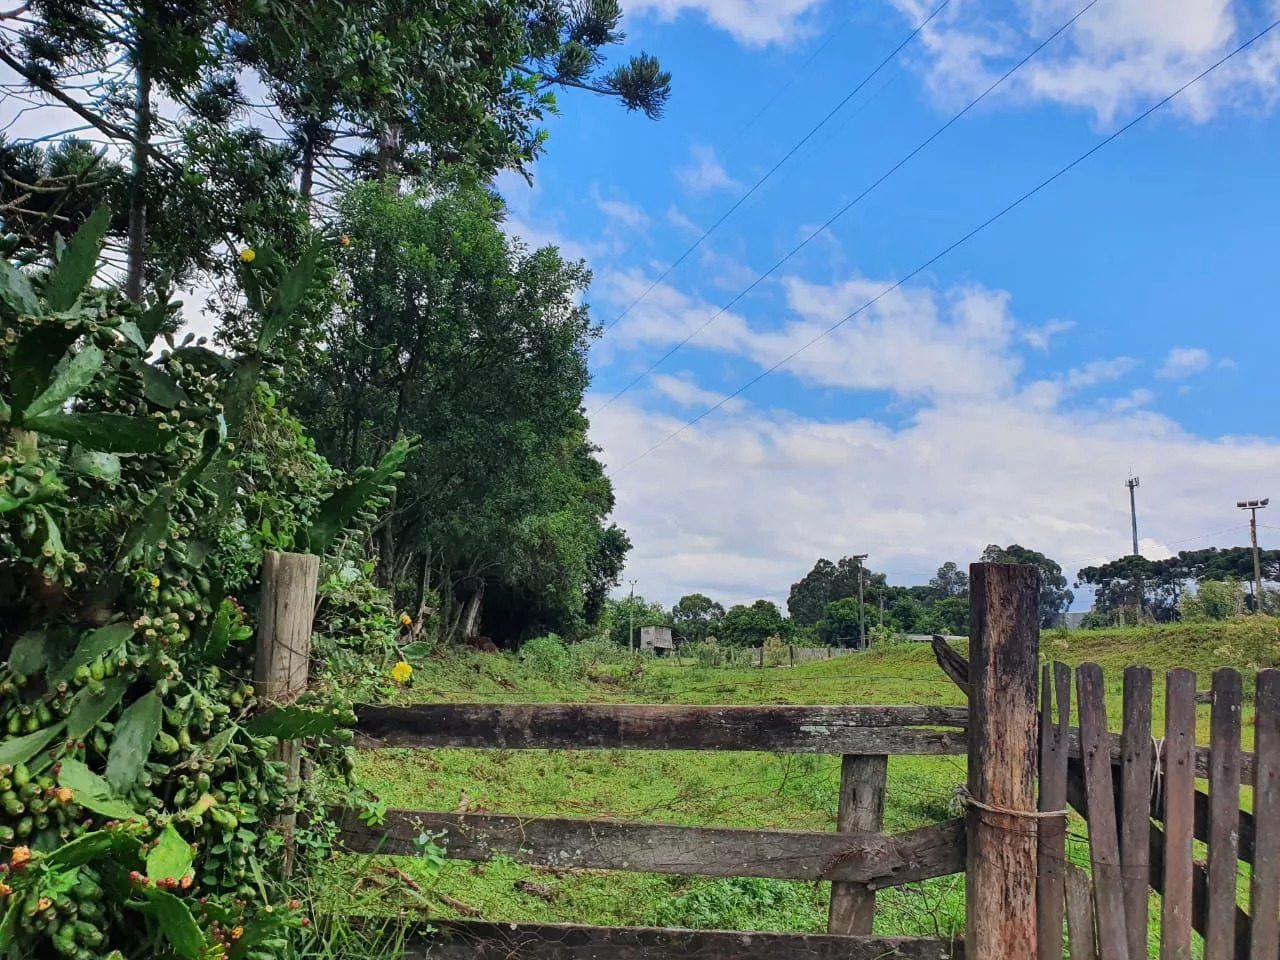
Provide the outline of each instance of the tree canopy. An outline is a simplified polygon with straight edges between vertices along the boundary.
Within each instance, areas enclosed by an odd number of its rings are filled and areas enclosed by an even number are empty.
[[[1075,596],[1068,586],[1068,581],[1059,564],[1041,553],[1014,543],[1006,547],[990,544],[984,550],[981,557],[982,562],[1026,564],[1036,566],[1041,573],[1041,588],[1039,606],[1040,626],[1047,627],[1054,625],[1059,615],[1069,608]]]
[[[791,631],[791,625],[772,601],[761,599],[749,605],[735,605],[726,612],[721,623],[718,640],[727,645],[738,647],[758,647],[771,637],[787,638]]]
[[[684,596],[674,605],[670,613],[670,621],[676,636],[682,641],[688,643],[697,643],[705,641],[708,637],[716,635],[725,615],[725,607],[702,594],[697,593]]]

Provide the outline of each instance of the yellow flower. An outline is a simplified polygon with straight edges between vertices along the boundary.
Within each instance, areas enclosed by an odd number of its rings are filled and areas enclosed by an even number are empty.
[[[26,863],[32,859],[32,852],[27,846],[18,846],[13,851],[11,858],[11,863],[15,866],[20,866]]]
[[[246,264],[249,264],[253,262],[256,256],[255,252],[252,248],[246,247],[240,252],[239,256],[241,261]]]
[[[400,617],[400,623],[402,627],[406,627],[411,625],[412,621],[407,613],[402,613]]]
[[[69,803],[73,798],[73,793],[71,789],[63,787],[55,788],[54,794],[57,800],[62,803]]]
[[[231,933],[231,937],[234,941],[240,939],[243,935],[244,931],[242,926],[236,926]]]
[[[0,897],[7,896],[13,892],[13,888],[4,883],[0,882]]]
[[[153,576],[150,580],[150,585],[152,589],[158,589],[161,584],[160,578]]]
[[[47,910],[52,904],[51,898],[47,897],[42,897],[38,899],[37,907],[37,911],[40,912]]]
[[[411,665],[404,661],[400,661],[391,669],[391,678],[397,683],[404,684],[409,680],[412,674],[412,669]]]

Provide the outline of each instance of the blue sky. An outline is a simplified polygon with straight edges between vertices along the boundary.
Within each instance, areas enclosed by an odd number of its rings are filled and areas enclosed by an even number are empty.
[[[1280,456],[1268,390],[1280,335],[1270,318],[1277,281],[1280,29],[1268,35],[1023,205],[678,437],[650,451],[655,443],[878,294],[1280,16],[1280,6],[1227,0],[1100,0],[1005,83],[658,368],[607,406],[606,401],[739,293],[1085,5],[1084,0],[950,1],[907,47],[681,265],[620,319],[626,307],[929,15],[915,0],[634,0],[626,5],[629,48],[656,53],[675,76],[670,109],[657,124],[589,96],[565,96],[532,189],[503,177],[515,234],[587,258],[597,277],[589,297],[598,323],[613,324],[593,350],[589,412],[619,497],[618,518],[636,542],[628,573],[642,593],[668,603],[695,589],[729,602],[784,595],[817,557],[863,552],[900,582],[924,581],[943,560],[972,561],[987,542],[1022,541],[1074,568],[1128,552],[1126,476],[1140,474],[1139,515],[1144,554],[1247,541],[1236,498],[1272,495]]]

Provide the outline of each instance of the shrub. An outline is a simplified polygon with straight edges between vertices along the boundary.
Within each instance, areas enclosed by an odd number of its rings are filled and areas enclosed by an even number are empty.
[[[582,673],[588,673],[601,666],[626,664],[634,661],[636,654],[604,637],[597,637],[580,641],[571,645],[569,650]]]
[[[544,679],[557,679],[573,673],[575,665],[574,658],[562,639],[552,633],[526,642],[520,649],[519,658],[522,665],[529,673]]]
[[[282,836],[266,825],[278,812],[315,805],[272,756],[283,715],[261,714],[250,684],[258,572],[264,548],[326,550],[347,525],[384,493],[396,459],[350,478],[330,469],[260,380],[274,369],[266,351],[309,286],[316,250],[289,272],[263,250],[246,278],[246,295],[261,324],[256,349],[244,357],[225,357],[189,340],[152,356],[151,343],[176,309],[162,297],[143,307],[90,284],[106,218],[96,213],[45,271],[17,269],[0,257],[0,422],[0,649],[7,658],[0,681],[0,719],[9,735],[0,749],[0,773],[15,791],[0,813],[0,857],[18,867],[5,877],[0,954],[96,957],[120,948],[132,955],[144,942],[156,955],[221,955],[215,930],[252,929],[261,953],[281,955],[303,918],[283,905],[289,896],[280,873]],[[315,740],[309,759],[337,782],[349,768],[348,732],[334,729],[351,711],[340,699],[312,697]],[[300,878],[308,855],[328,856],[328,828],[320,815],[298,836]]]

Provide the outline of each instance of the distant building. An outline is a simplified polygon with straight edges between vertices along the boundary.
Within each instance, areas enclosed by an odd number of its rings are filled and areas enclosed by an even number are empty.
[[[1071,630],[1077,630],[1082,628],[1084,618],[1087,614],[1087,611],[1073,611],[1058,614],[1055,618],[1054,626]]]
[[[671,628],[663,626],[645,626],[640,628],[640,649],[658,654],[664,654],[673,650],[674,646]]]

